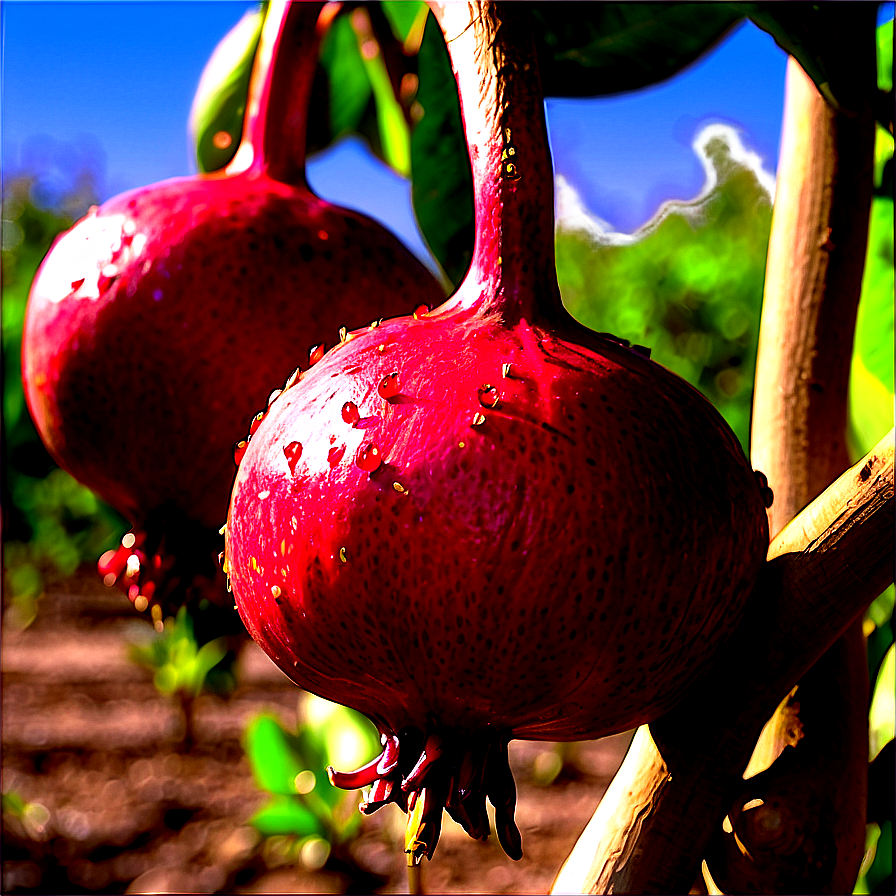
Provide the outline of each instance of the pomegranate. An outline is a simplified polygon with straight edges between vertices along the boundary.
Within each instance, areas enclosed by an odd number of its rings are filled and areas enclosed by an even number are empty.
[[[297,349],[333,334],[348,320],[377,318],[444,300],[444,291],[423,265],[380,225],[361,215],[326,203],[311,193],[304,178],[306,112],[317,58],[319,3],[271,4],[257,55],[240,149],[230,165],[220,172],[169,180],[120,195],[97,207],[55,242],[32,285],[23,336],[23,374],[28,405],[40,434],[56,461],[134,523],[119,549],[102,556],[99,570],[109,585],[117,580],[142,610],[160,583],[172,594],[201,566],[213,577],[234,473],[232,447],[278,380],[282,383],[295,365]]]
[[[636,349],[580,327],[562,308],[554,269],[552,177],[541,90],[524,4],[474,3],[436,5],[457,80],[475,185],[476,242],[472,267],[456,293],[439,307],[353,332],[275,401],[249,444],[237,473],[227,523],[225,560],[240,613],[250,633],[285,673],[305,689],[364,712],[382,732],[383,753],[355,772],[330,771],[331,782],[343,788],[369,788],[360,806],[367,813],[391,801],[409,812],[406,846],[411,865],[433,855],[444,809],[476,839],[489,836],[485,797],[494,805],[498,839],[513,859],[523,854],[514,815],[515,787],[506,756],[509,739],[568,740],[595,738],[644,724],[670,708],[717,653],[736,624],[765,556],[768,534],[762,489],[728,426],[703,395]]]

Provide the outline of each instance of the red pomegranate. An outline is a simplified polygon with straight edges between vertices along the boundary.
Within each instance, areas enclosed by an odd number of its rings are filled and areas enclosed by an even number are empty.
[[[445,294],[433,276],[383,227],[362,215],[332,205],[311,194],[304,177],[306,112],[317,59],[319,3],[271,3],[256,59],[240,150],[222,172],[174,179],[122,194],[97,207],[55,242],[32,284],[23,337],[23,372],[27,402],[40,434],[56,461],[132,521],[135,529],[123,539],[121,549],[101,557],[100,571],[110,585],[115,579],[143,609],[160,582],[169,591],[201,562],[212,576],[234,473],[232,449],[277,382],[284,383],[302,349],[335,333],[347,322],[406,312],[422,303],[437,304]]]
[[[524,4],[435,4],[457,77],[475,186],[476,243],[472,268],[454,296],[438,308],[355,332],[275,401],[244,454],[234,486],[226,532],[226,563],[239,609],[249,632],[293,681],[324,697],[362,710],[380,729],[385,750],[366,767],[351,773],[331,772],[331,781],[342,788],[370,787],[360,808],[367,813],[390,801],[409,811],[407,850],[411,864],[433,854],[444,808],[476,839],[489,835],[485,797],[494,805],[498,838],[510,857],[521,857],[520,836],[513,819],[516,792],[506,757],[509,738],[571,740],[598,737],[646,723],[670,708],[721,647],[736,624],[765,556],[768,534],[762,491],[732,431],[704,397],[639,351],[581,328],[562,308],[554,269],[552,178],[541,91]]]

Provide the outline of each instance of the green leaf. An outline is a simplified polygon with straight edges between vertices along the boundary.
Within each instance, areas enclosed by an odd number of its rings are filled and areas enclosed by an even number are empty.
[[[428,16],[418,58],[419,84],[417,100],[422,113],[411,134],[412,203],[422,235],[453,285],[457,285],[465,273],[472,257],[474,234],[474,217],[472,191],[472,176],[464,136],[456,85],[444,41],[434,17]]]
[[[368,74],[358,46],[357,39],[349,17],[345,15],[340,15],[335,18],[322,43],[320,61],[328,77],[330,141],[334,141],[344,134],[357,131],[372,97],[372,90]]]
[[[308,768],[308,764],[301,751],[298,739],[285,731],[273,716],[264,714],[256,717],[249,724],[244,735],[244,748],[250,762],[255,780],[259,788],[274,794],[296,795],[295,782],[297,776]]]
[[[894,23],[892,19],[877,27],[877,40],[878,88],[883,91],[891,91],[893,87],[892,69],[893,65],[893,27]]]
[[[874,690],[869,715],[870,739],[870,758],[874,758],[883,746],[895,737],[894,721],[896,717],[896,645],[891,645],[882,664]]]
[[[542,81],[546,96],[593,96],[613,94],[638,89],[667,79],[695,60],[717,42],[744,14],[736,4],[680,3],[612,3],[541,2],[530,4]]]
[[[204,69],[190,111],[188,130],[198,169],[204,172],[217,170],[225,166],[233,157],[239,145],[247,100],[250,78],[264,17],[262,9],[246,13],[217,46]]]
[[[276,795],[264,806],[250,818],[250,823],[265,837],[290,835],[302,837],[314,834],[321,835],[326,834],[315,815],[296,798],[283,795]]]
[[[422,0],[383,0],[381,6],[394,35],[404,46],[405,52],[411,53],[416,52],[420,42],[428,12],[428,5]]]

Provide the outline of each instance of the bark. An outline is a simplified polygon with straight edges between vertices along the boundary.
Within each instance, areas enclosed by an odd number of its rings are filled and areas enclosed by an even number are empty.
[[[893,431],[875,449],[838,479],[778,534],[770,547],[769,560],[748,605],[745,619],[717,667],[703,677],[676,708],[654,723],[639,730],[624,763],[556,881],[553,893],[687,893],[696,876],[714,829],[725,814],[764,723],[779,702],[864,609],[893,579],[894,512]]]

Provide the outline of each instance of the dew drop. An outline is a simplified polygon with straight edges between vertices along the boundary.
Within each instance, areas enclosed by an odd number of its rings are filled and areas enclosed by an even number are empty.
[[[377,346],[377,351],[381,354],[385,352],[386,347],[385,343],[382,343]]]
[[[342,417],[345,422],[352,426],[358,422],[360,418],[359,410],[356,404],[350,400],[344,403],[342,410]]]
[[[366,472],[371,473],[377,470],[382,462],[382,458],[379,449],[373,443],[367,443],[361,447],[357,455],[355,462],[358,468]]]
[[[424,303],[416,307],[413,312],[413,316],[415,320],[419,320],[423,316],[428,313],[431,309],[429,305]]]
[[[242,440],[235,444],[233,451],[233,456],[234,462],[238,467],[247,449],[248,444],[247,440]]]
[[[271,594],[275,600],[280,597],[282,592],[280,587],[276,585],[271,585]]]
[[[325,353],[325,344],[319,344],[312,347],[309,352],[309,366],[312,366],[319,362],[323,357]]]
[[[465,448],[465,442],[463,441],[461,441],[458,443],[458,447],[462,449]]]
[[[291,474],[295,475],[296,467],[301,457],[303,448],[302,444],[297,441],[292,441],[282,450],[287,460]]]
[[[250,423],[249,432],[250,437],[255,434],[257,430],[264,418],[267,412],[263,411],[257,414]]]
[[[107,264],[102,270],[98,278],[98,290],[101,295],[108,291],[115,279],[118,275],[119,271],[117,266],[113,264]]]
[[[492,409],[498,404],[499,396],[498,390],[493,386],[489,384],[483,384],[478,390],[478,396],[480,405],[485,408]]]
[[[399,375],[396,370],[382,378],[378,386],[378,393],[382,398],[387,400],[396,396],[399,392]]]
[[[339,557],[341,562],[345,563],[347,562],[346,549],[344,546],[340,548],[339,553]]]
[[[481,412],[477,412],[474,416],[472,422],[472,426],[480,426],[485,422],[486,418]]]
[[[402,494],[407,494],[408,490],[398,481],[394,481],[392,484],[393,488],[397,493]]]
[[[270,495],[270,490],[262,490],[264,491],[258,492],[257,497],[259,500],[263,500],[267,499]]]
[[[342,458],[346,450],[345,445],[341,445],[333,447],[329,450],[327,458],[331,468],[336,466]]]
[[[318,238],[324,241],[329,240],[329,235],[326,230],[321,229],[317,233]]]

